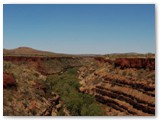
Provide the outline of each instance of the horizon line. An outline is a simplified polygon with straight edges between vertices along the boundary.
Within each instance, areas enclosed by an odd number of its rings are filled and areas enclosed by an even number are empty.
[[[103,55],[118,54],[155,54],[157,53],[149,52],[143,52],[145,53],[141,52],[132,52],[134,51],[130,52],[120,52],[106,53],[72,53],[58,52],[47,50],[39,49],[26,46],[19,46],[21,47],[11,48],[3,48],[4,51],[4,49],[8,50],[12,50],[20,48],[26,48],[40,51],[45,52],[49,52],[58,54],[62,54],[75,55]]]

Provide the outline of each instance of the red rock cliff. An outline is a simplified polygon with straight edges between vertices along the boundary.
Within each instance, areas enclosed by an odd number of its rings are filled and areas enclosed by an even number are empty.
[[[145,68],[143,69],[149,68],[150,70],[154,70],[155,68],[155,58],[117,58],[115,61],[115,67],[120,67],[121,69],[128,68],[138,68],[136,69]]]

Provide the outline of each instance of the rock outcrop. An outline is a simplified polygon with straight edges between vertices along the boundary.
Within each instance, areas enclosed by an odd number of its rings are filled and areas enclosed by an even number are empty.
[[[3,73],[3,87],[5,88],[9,88],[17,86],[16,85],[16,81],[14,77],[13,76],[13,75],[7,73]]]
[[[82,66],[79,70],[79,77],[81,86],[80,91],[84,93],[91,94],[95,96],[96,100],[105,105],[106,114],[111,115],[118,115],[122,116],[126,115],[143,116],[150,116],[155,115],[155,81],[154,77],[149,77],[147,76],[154,75],[154,59],[130,58],[117,58],[112,64],[108,64],[109,62],[104,60],[103,58],[96,58],[96,61],[98,61],[98,63],[96,67],[90,65],[83,67]],[[147,67],[150,70],[146,70]],[[124,73],[126,74],[121,74]]]
[[[95,91],[96,95],[95,96],[98,101],[108,106],[121,112],[125,112],[127,116],[128,115],[145,115],[143,116],[154,115],[155,113],[155,88],[154,84],[152,84],[148,85],[145,81],[141,82],[130,80],[118,79],[115,77],[107,77],[107,75],[105,79],[104,77],[102,84],[96,86]]]

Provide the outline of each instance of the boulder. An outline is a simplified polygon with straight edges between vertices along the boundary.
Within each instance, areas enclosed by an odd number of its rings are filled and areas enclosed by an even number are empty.
[[[13,75],[7,73],[3,73],[3,87],[5,88],[9,88],[15,86],[16,86],[16,81],[14,77],[13,76]]]

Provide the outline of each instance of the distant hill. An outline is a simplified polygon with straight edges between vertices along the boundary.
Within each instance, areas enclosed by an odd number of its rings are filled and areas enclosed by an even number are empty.
[[[103,55],[93,54],[69,54],[61,53],[57,53],[46,51],[38,50],[28,47],[17,47],[19,48],[11,49],[5,49],[4,47],[3,51],[3,55],[5,56],[9,55],[7,56],[49,56],[64,57],[90,57],[97,56],[101,56]]]
[[[68,56],[73,57],[73,56],[86,57],[96,57],[101,56],[102,58],[102,56],[111,58],[130,57],[155,57],[155,54],[151,53],[144,54],[138,53],[116,53],[101,55],[103,54],[76,54],[78,55],[69,54],[57,53],[46,51],[38,50],[28,47],[17,47],[19,48],[11,49],[3,49],[3,55],[8,56],[6,55],[11,56],[51,56],[62,57],[60,56],[65,57],[63,56],[67,57],[65,56],[70,57]]]
[[[27,56],[29,55],[30,56],[34,55],[32,56],[54,56],[65,55],[63,54],[59,54],[51,52],[38,50],[32,48],[26,47],[17,47],[19,48],[11,49],[3,49],[3,54],[6,55],[17,55],[24,56],[22,55]]]

